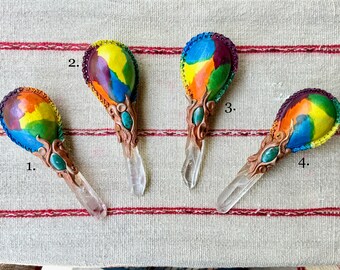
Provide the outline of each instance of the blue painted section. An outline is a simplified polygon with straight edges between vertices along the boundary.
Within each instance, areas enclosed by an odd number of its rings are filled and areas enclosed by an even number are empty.
[[[304,145],[310,144],[311,140],[312,142],[314,128],[314,124],[312,120],[309,115],[299,115],[296,119],[296,123],[294,127],[294,130],[291,136],[287,145],[287,148],[292,149],[292,152],[297,152],[293,150],[295,148],[299,148]]]
[[[214,41],[210,38],[207,38],[196,42],[192,45],[191,46],[187,53],[185,57],[185,62],[188,64],[193,64],[210,59],[213,55],[215,50],[215,45]]]
[[[111,84],[109,95],[110,97],[111,98],[118,103],[121,103],[125,101],[125,96],[126,94],[129,98],[131,94],[130,87],[120,81],[114,71],[110,70]]]
[[[35,137],[32,136],[28,131],[24,130],[7,130],[7,133],[15,143],[31,152],[35,152],[38,151],[39,148],[43,146],[40,142],[37,141]]]

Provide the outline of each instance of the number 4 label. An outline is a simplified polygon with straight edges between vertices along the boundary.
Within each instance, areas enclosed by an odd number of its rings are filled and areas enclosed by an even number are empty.
[[[309,163],[305,163],[305,158],[304,157],[299,161],[298,165],[302,166],[302,168],[305,168],[305,166],[309,166]]]

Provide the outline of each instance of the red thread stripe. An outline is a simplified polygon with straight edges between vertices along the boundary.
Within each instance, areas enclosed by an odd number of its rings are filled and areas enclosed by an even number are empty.
[[[263,129],[213,129],[208,131],[207,136],[212,137],[243,137],[266,136],[270,130]],[[138,136],[143,137],[187,137],[187,130],[183,129],[139,129],[138,132]],[[70,136],[114,136],[115,134],[114,129],[108,128],[78,129],[72,129],[64,128],[64,134]],[[5,132],[0,128],[0,136],[5,136]],[[335,134],[340,136],[340,130]]]
[[[333,44],[331,45],[251,45],[237,46],[238,53],[248,53],[246,54],[255,53],[313,53],[336,54],[340,54],[340,44]],[[0,50],[28,50],[51,51],[83,51],[87,49],[90,44],[88,43],[74,43],[52,42],[0,42]],[[181,47],[165,47],[143,46],[130,46],[131,51],[136,54],[147,54],[170,55],[176,55],[181,53],[182,49]]]
[[[340,217],[340,207],[315,208],[311,209],[243,209],[233,208],[226,214],[219,213],[213,208],[175,207],[117,207],[108,209],[108,216],[121,215],[191,215],[214,216],[242,216],[275,217],[299,217],[322,216],[327,216]],[[56,217],[78,217],[89,216],[88,212],[83,209],[44,209],[42,210],[0,210],[0,218],[33,218]]]
[[[208,131],[207,136],[212,137],[245,137],[264,136],[268,134],[270,130],[262,129],[213,129]],[[187,137],[187,130],[183,129],[139,129],[138,132],[138,136],[143,137]],[[64,128],[64,134],[70,136],[114,136],[115,134],[114,129],[106,128],[82,129],[72,129]],[[5,132],[0,128],[0,136],[5,136]],[[334,135],[340,135],[340,130]]]
[[[254,130],[242,129],[216,129],[208,131],[207,136],[213,137],[236,136],[262,136],[266,135],[270,131],[263,129]],[[145,137],[187,137],[187,130],[183,129],[139,129],[138,132],[138,136]],[[111,136],[115,135],[114,129],[108,128],[81,129],[72,129],[64,128],[64,135],[75,136]],[[0,128],[0,136],[5,136],[5,132]]]

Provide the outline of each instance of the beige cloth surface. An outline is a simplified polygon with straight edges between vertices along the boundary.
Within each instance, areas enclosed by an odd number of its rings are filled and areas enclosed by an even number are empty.
[[[46,265],[110,266],[114,265],[147,266],[223,267],[230,266],[294,266],[332,264],[340,263],[340,218],[331,216],[283,217],[180,215],[117,215],[98,221],[89,217],[30,218],[0,218],[0,262]],[[1,0],[0,5],[1,41],[52,42],[89,43],[99,39],[116,39],[130,46],[149,46],[182,47],[193,36],[203,31],[219,32],[231,38],[236,45],[261,45],[340,44],[340,3],[336,1],[262,1],[258,0],[202,1],[51,1],[17,1]],[[114,136],[66,136],[66,142],[81,171],[109,207],[198,207],[213,208],[219,193],[234,177],[249,155],[256,152],[263,137],[239,137],[227,136],[207,138],[206,152],[198,186],[189,192],[182,182],[180,172],[184,156],[185,137],[157,136],[140,137],[139,147],[145,163],[149,181],[145,197],[137,198],[128,192],[121,148]],[[269,129],[283,100],[296,91],[308,87],[320,87],[340,98],[340,54],[277,53],[239,54],[239,70],[231,87],[221,101],[212,120],[211,129]],[[66,129],[112,128],[114,124],[104,109],[84,83],[80,68],[68,68],[68,59],[73,58],[81,65],[83,51],[64,51],[0,50],[0,96],[20,86],[32,86],[46,91],[58,107]],[[290,209],[332,207],[340,207],[339,154],[340,136],[317,149],[292,155],[283,160],[237,204],[237,208],[252,209]],[[80,205],[64,183],[35,157],[16,146],[6,136],[0,136],[0,210],[79,209]],[[179,55],[135,54],[141,71],[138,105],[140,129],[186,129],[185,112],[187,104],[179,74]],[[229,114],[224,113],[225,102],[231,102],[237,111]],[[310,167],[303,169],[297,164],[304,156]],[[26,171],[28,161],[37,169],[33,172]]]

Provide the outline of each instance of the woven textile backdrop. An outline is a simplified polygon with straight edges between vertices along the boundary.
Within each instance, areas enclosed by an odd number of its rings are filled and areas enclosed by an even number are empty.
[[[22,1],[2,0],[0,12],[1,31],[0,42],[0,96],[20,86],[32,86],[46,91],[58,107],[63,119],[67,146],[81,171],[109,207],[109,215],[103,222],[88,217],[64,182],[32,155],[15,145],[0,130],[0,262],[34,264],[55,264],[89,266],[127,265],[132,266],[178,266],[201,267],[242,266],[296,266],[340,263],[340,188],[339,173],[340,165],[339,134],[320,148],[288,156],[264,177],[236,206],[228,215],[217,215],[214,209],[217,195],[231,181],[248,156],[256,152],[262,139],[269,129],[280,106],[287,97],[298,90],[309,87],[323,88],[340,99],[340,3],[336,1],[270,1],[251,0],[209,1],[115,1]],[[229,90],[218,105],[207,141],[203,167],[197,188],[189,192],[182,182],[180,171],[183,162],[186,131],[185,112],[187,104],[179,73],[180,50],[191,37],[203,31],[219,32],[229,37],[237,46],[239,54],[239,70]],[[89,43],[99,39],[116,39],[131,47],[138,61],[141,73],[138,104],[139,116],[140,151],[143,156],[148,176],[148,187],[144,197],[138,199],[129,193],[121,148],[114,134],[112,121],[102,106],[84,83],[80,67],[69,67],[69,59],[73,59],[81,66],[82,56]],[[226,102],[231,102],[235,111],[225,114]],[[298,163],[303,158],[310,164],[303,169]],[[28,161],[35,170],[27,171]]]

